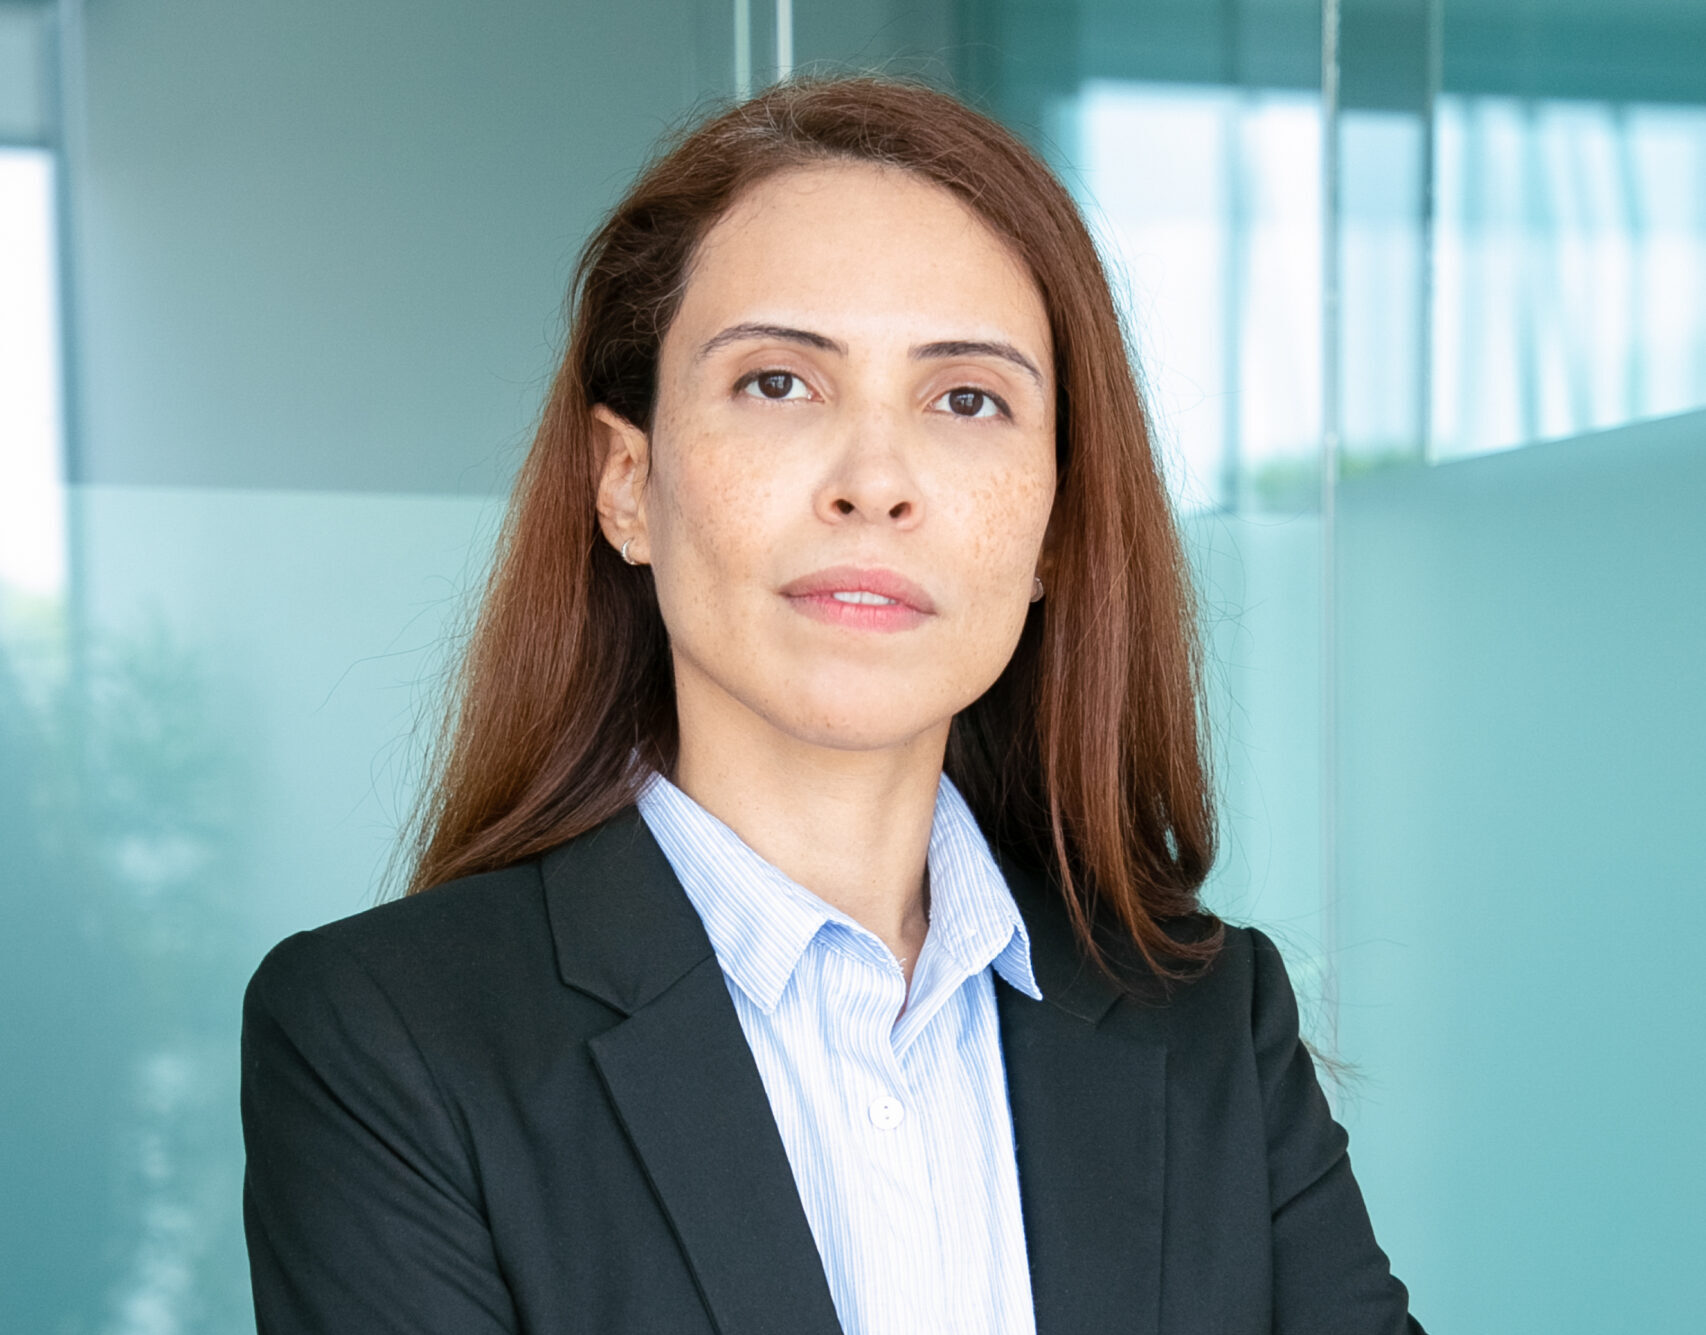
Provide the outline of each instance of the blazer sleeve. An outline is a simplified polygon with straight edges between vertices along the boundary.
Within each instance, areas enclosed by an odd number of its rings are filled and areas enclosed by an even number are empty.
[[[241,1110],[247,1155],[243,1206],[259,1335],[431,1335],[511,1335],[518,1329],[513,1304],[498,1267],[467,1142],[403,1017],[359,961],[341,945],[315,932],[284,940],[264,961],[249,985],[243,1010]]]
[[[1391,1273],[1388,1258],[1376,1242],[1361,1192],[1351,1172],[1346,1134],[1332,1116],[1300,1035],[1296,1002],[1278,950],[1266,936],[1252,928],[1254,955],[1252,1026],[1267,1129],[1273,1253],[1275,1335],[1419,1335],[1422,1329],[1408,1313],[1408,1291]]]

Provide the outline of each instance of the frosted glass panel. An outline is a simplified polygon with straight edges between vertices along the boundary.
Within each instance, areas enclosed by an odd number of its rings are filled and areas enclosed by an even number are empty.
[[[0,620],[0,907],[0,1056],[7,1078],[0,1155],[0,1328],[10,1331],[233,1332],[252,1327],[241,1233],[236,1033],[242,986],[265,950],[284,934],[371,905],[414,783],[415,717],[437,682],[445,642],[478,578],[497,516],[493,502],[467,499],[192,489],[85,488],[70,496],[82,550],[76,602],[37,599],[32,616]]]
[[[1705,925],[1706,701],[1701,668],[1706,652],[1706,412],[1537,448],[1344,483],[1339,504],[1340,828],[1339,964],[1342,1050],[1361,1065],[1348,1102],[1355,1160],[1373,1212],[1430,1329],[1508,1335],[1694,1330],[1706,1295],[1706,1274],[1697,1263],[1700,1201],[1706,1197],[1706,1075],[1700,1066],[1706,978],[1697,961]]]
[[[1330,925],[1323,901],[1320,829],[1323,774],[1321,640],[1321,519],[1317,514],[1282,516],[1204,512],[1188,517],[1185,530],[1200,594],[1208,654],[1207,685],[1219,815],[1220,849],[1204,895],[1211,907],[1234,921],[1259,924],[1282,947],[1303,1009],[1306,1035],[1326,1048],[1332,1047]]]

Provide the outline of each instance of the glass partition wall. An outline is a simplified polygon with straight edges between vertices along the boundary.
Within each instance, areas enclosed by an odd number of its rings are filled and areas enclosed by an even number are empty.
[[[1364,1188],[1431,1328],[1490,1331],[1686,1330],[1706,1288],[1682,1255],[1706,1172],[1706,1086],[1695,1067],[1706,989],[1683,944],[1703,927],[1706,601],[1706,9],[1665,0],[1432,3],[1343,0],[1338,45],[1335,392],[1339,463],[1332,497],[1333,919],[1339,1051],[1358,1066],[1343,1103]]]
[[[1706,490],[1706,20],[1678,0],[1224,0],[854,0],[652,0],[470,11],[385,0],[277,7],[0,2],[0,928],[0,1109],[0,1328],[26,1333],[248,1331],[235,1038],[243,980],[282,934],[366,907],[385,890],[435,702],[561,340],[559,303],[576,247],[659,133],[699,108],[793,71],[877,67],[947,83],[1024,133],[1082,199],[1116,280],[1196,567],[1206,632],[1223,844],[1209,900],[1282,943],[1384,1240],[1430,1328],[1497,1331],[1681,1330],[1704,1294],[1682,1250],[1706,1171],[1706,1091],[1689,1067],[1705,996],[1682,946],[1702,924],[1702,508]]]

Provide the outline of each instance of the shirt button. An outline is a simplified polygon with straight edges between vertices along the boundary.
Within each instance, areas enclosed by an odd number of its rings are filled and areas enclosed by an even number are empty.
[[[870,1105],[868,1112],[870,1120],[874,1126],[881,1130],[890,1130],[900,1125],[905,1116],[904,1106],[896,1098],[884,1096],[877,1099]]]

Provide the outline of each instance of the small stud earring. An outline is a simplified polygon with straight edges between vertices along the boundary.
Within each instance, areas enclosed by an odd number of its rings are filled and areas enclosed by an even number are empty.
[[[1044,597],[1045,591],[1043,583],[1038,575],[1033,578],[1033,588],[1031,593],[1030,600],[1033,603],[1040,601]]]
[[[621,544],[620,555],[625,562],[630,565],[638,565],[639,563],[629,555],[629,547],[634,540],[631,536]]]

